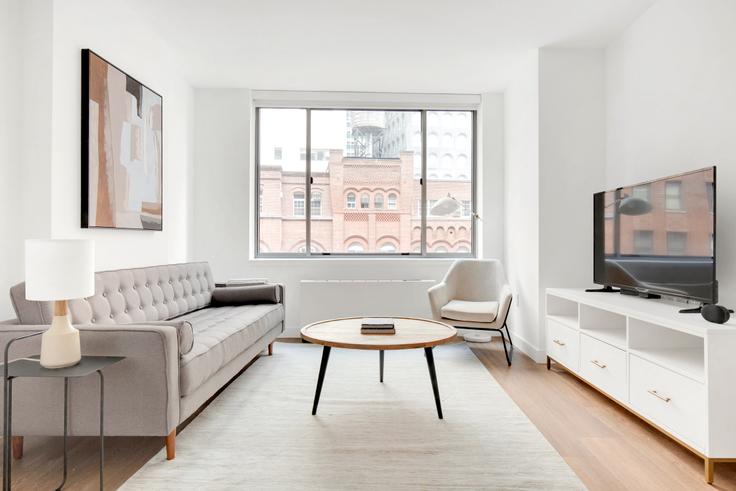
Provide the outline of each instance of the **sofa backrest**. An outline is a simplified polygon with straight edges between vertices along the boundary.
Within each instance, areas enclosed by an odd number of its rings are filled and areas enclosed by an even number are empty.
[[[120,324],[167,320],[209,306],[215,285],[214,279],[208,262],[196,262],[99,272],[95,274],[95,294],[87,298],[68,301],[73,324]],[[19,323],[27,325],[40,324],[50,324],[52,317],[52,302],[29,301],[25,297],[25,284],[21,283],[11,288],[11,298]]]

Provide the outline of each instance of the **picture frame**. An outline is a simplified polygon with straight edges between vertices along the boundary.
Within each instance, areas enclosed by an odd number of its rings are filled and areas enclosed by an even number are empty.
[[[81,57],[81,227],[159,231],[163,231],[163,99],[161,95],[91,50],[82,49]]]

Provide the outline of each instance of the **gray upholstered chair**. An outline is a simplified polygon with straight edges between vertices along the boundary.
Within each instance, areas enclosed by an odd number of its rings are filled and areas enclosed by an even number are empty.
[[[506,336],[507,334],[513,351],[513,343],[506,323],[512,299],[511,287],[507,282],[502,263],[496,260],[461,259],[454,262],[441,282],[428,290],[430,304],[434,319],[454,326],[458,328],[479,331],[493,331],[500,332],[508,365],[510,366],[512,353],[507,349]],[[491,341],[490,332],[486,337],[475,333],[463,336],[467,341],[476,342]]]

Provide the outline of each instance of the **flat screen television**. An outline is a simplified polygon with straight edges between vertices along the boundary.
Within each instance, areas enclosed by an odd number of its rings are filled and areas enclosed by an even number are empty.
[[[594,282],[607,287],[620,287],[622,292],[644,296],[667,295],[687,298],[707,303],[717,303],[718,297],[716,275],[716,170],[715,166],[695,171],[594,194]]]

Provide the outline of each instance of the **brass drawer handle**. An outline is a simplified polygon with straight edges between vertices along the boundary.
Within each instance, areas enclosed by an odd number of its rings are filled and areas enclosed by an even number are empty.
[[[565,343],[557,339],[554,339],[553,342],[558,345],[561,346],[565,346]]]
[[[669,403],[671,400],[671,398],[669,397],[664,396],[660,394],[655,390],[652,390],[654,389],[646,391],[650,394],[660,399],[665,402]]]
[[[602,369],[606,368],[607,366],[607,365],[602,363],[597,360],[591,360],[591,363],[597,366]]]

